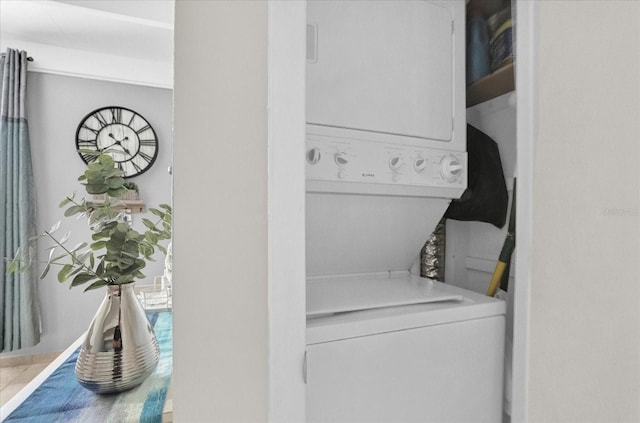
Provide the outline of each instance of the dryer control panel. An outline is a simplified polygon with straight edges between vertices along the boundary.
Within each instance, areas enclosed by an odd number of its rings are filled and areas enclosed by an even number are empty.
[[[308,134],[306,154],[306,180],[377,184],[448,188],[467,188],[467,156],[465,152],[431,149],[412,145],[408,146],[367,140],[326,138],[321,136]]]

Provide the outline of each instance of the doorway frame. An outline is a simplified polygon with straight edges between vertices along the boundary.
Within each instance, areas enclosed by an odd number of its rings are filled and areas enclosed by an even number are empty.
[[[517,130],[517,175],[518,179],[517,220],[518,245],[515,252],[514,327],[512,374],[511,422],[527,422],[528,404],[528,370],[533,206],[533,174],[537,119],[537,21],[538,7],[536,2],[515,0],[517,8],[516,38],[517,42],[516,84]],[[300,76],[304,77],[304,68],[300,69],[300,59],[306,62],[305,54],[298,43],[292,49],[290,42],[303,34],[306,26],[306,1],[290,2],[283,0],[270,0],[268,24],[269,28],[269,147],[275,149],[270,153],[269,178],[270,190],[288,201],[304,206],[304,193],[284,194],[292,182],[282,179],[287,168],[281,167],[281,160],[299,157],[288,152],[286,143],[277,138],[280,131],[293,134],[300,131],[300,119],[287,119],[285,114],[278,116],[278,111],[292,109],[291,98],[304,102],[306,85],[300,83]],[[306,346],[304,330],[300,323],[304,318],[304,310],[299,307],[305,304],[305,289],[298,287],[292,295],[277,284],[276,272],[270,272],[269,281],[270,322],[269,393],[269,421],[299,421],[305,412],[305,387],[301,379],[301,354]],[[270,233],[290,234],[296,230],[304,232],[304,218],[302,224],[297,219],[293,227],[285,228],[270,219]],[[272,256],[277,244],[269,244],[270,262],[274,269],[283,265],[283,255]],[[304,169],[296,168],[289,178],[304,178]],[[304,256],[297,255],[296,269],[304,268]],[[270,197],[270,214],[275,211],[276,197]],[[304,250],[304,236],[302,246],[298,238],[298,253]],[[289,244],[288,251],[293,251],[293,245]]]

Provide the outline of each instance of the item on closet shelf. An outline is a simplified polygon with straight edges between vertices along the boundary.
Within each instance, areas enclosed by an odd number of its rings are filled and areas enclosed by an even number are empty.
[[[511,19],[511,6],[506,7],[487,18],[487,23],[489,31],[490,39],[494,37],[500,27],[506,22]]]
[[[489,47],[491,62],[491,70],[492,72],[512,62],[513,58],[513,44],[512,21],[512,15],[511,4],[487,18],[490,42]]]
[[[491,70],[494,71],[507,64],[512,62],[513,58],[513,44],[512,21],[510,18],[498,29],[491,39],[490,44]]]
[[[483,16],[483,10],[477,6],[471,10],[470,17],[467,28],[467,64],[466,83],[469,85],[479,79],[489,74],[490,70],[489,41],[489,35],[487,22]]]
[[[515,215],[516,199],[516,178],[514,178],[513,194],[508,231],[500,253],[499,258],[487,290],[486,295],[491,297],[495,296],[499,287],[504,291],[508,291],[508,281],[512,254],[515,248],[516,237],[515,227],[516,213]]]
[[[467,125],[468,175],[468,186],[461,198],[452,200],[445,214],[446,218],[464,221],[480,221],[490,223],[499,228],[503,227],[506,222],[508,203],[508,195],[498,146],[493,139],[471,125]]]
[[[442,218],[426,242],[421,252],[421,263],[420,276],[443,282],[445,281],[445,261],[446,239],[446,219]]]

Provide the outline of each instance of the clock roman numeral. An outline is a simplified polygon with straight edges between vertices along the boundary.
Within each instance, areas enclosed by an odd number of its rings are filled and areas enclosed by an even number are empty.
[[[97,156],[86,154],[81,154],[81,156],[84,162],[88,164],[95,161],[97,158]]]
[[[95,113],[94,116],[99,123],[101,128],[102,128],[108,125],[108,124],[103,115],[99,111]]]
[[[139,172],[143,169],[133,160],[130,162],[136,170],[138,172]]]
[[[95,139],[86,139],[88,140],[82,139],[78,139],[78,143],[77,141],[78,146],[87,147],[97,147],[97,140]]]
[[[150,125],[146,124],[148,125],[146,125],[142,128],[136,131],[137,134],[140,134],[145,131],[151,128]]]
[[[139,143],[141,146],[155,146],[156,144],[156,140],[154,139],[141,139],[140,138]]]
[[[111,108],[112,119],[112,123],[121,123],[122,119],[122,110],[119,108]]]
[[[83,124],[82,127],[83,128],[92,132],[96,135],[98,135],[99,131],[99,130],[94,129],[90,127],[85,124]]]
[[[146,152],[139,151],[139,156],[143,159],[149,163],[153,160],[153,157],[145,153]]]

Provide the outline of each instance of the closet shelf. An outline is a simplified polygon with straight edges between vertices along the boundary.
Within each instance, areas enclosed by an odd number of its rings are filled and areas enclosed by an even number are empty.
[[[497,70],[491,74],[486,76],[467,87],[466,98],[467,108],[507,93],[515,89],[514,72],[514,65],[511,63]]]

